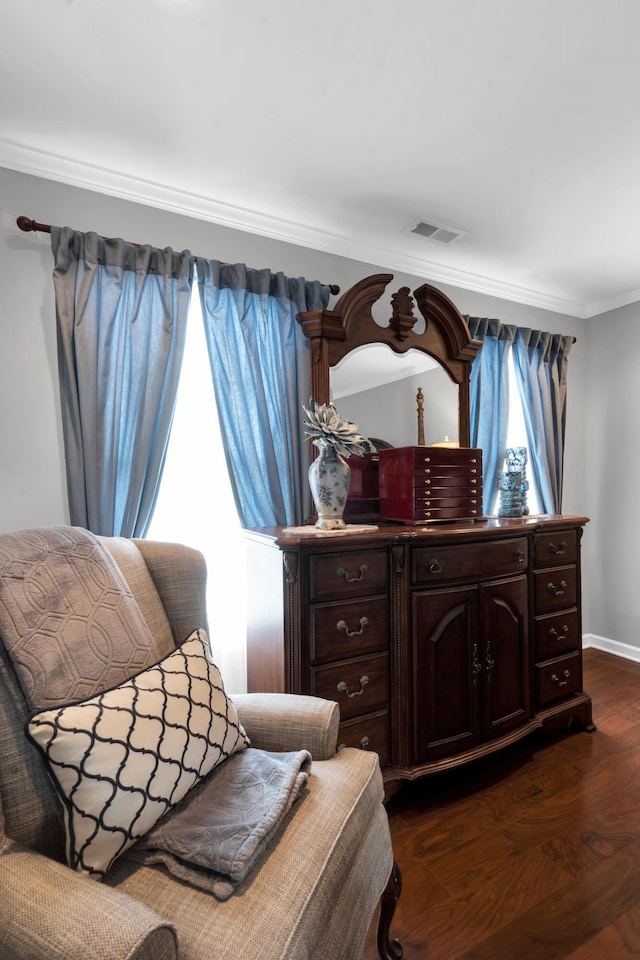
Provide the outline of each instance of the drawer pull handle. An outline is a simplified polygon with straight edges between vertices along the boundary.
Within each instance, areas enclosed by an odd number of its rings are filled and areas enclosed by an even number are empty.
[[[359,576],[354,577],[350,577],[345,567],[338,567],[335,574],[340,577],[344,577],[345,581],[349,583],[359,582],[363,580],[364,576],[368,569],[367,564],[362,564],[359,569]]]
[[[346,682],[344,681],[340,681],[337,686],[337,692],[346,694],[350,698],[362,695],[366,686],[369,682],[368,676],[364,676],[360,678],[360,689],[355,691],[350,691]]]
[[[567,584],[563,579],[558,586],[551,582],[548,583],[547,586],[548,591],[552,593],[556,596],[562,595],[567,586]]]
[[[437,559],[434,558],[429,561],[428,568],[428,572],[434,574],[441,573],[442,569],[441,565]]]
[[[571,675],[569,670],[564,670],[562,676],[564,679],[561,680],[557,675],[558,674],[553,673],[550,678],[552,682],[557,683],[559,687],[566,686]]]
[[[525,560],[525,555],[523,551],[519,550],[516,553],[515,558],[518,563],[523,563]]]
[[[553,543],[548,543],[548,548],[551,553],[557,556],[563,555],[565,553],[567,546],[567,542],[563,540],[557,545]]]
[[[564,640],[567,639],[569,631],[569,626],[565,624],[561,629],[560,633],[554,628],[549,629],[549,636],[555,640],[562,639]]]
[[[336,629],[339,631],[344,631],[347,637],[359,636],[363,634],[364,629],[368,624],[368,618],[364,616],[360,618],[360,630],[349,630],[347,624],[344,620],[340,620],[336,625]]]

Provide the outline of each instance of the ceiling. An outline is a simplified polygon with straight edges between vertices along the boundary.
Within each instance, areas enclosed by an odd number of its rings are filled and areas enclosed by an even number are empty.
[[[640,299],[640,4],[635,0],[343,0],[33,0],[0,0],[0,166],[70,183],[415,275],[582,317]],[[465,233],[449,246],[406,231],[418,218]]]

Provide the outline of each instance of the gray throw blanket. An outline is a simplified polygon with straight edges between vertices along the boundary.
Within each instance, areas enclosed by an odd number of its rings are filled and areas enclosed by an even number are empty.
[[[148,864],[161,863],[175,876],[225,901],[248,874],[269,844],[274,841],[279,827],[294,802],[304,791],[311,763],[311,755],[305,750],[288,753],[272,753],[249,747],[229,758],[186,795],[182,801],[139,841],[125,853],[123,857]]]

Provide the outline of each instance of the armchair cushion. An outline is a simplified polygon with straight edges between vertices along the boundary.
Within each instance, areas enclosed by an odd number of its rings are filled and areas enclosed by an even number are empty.
[[[39,710],[82,699],[123,682],[134,673],[152,664],[169,650],[157,651],[155,640],[125,579],[112,557],[93,534],[76,527],[49,527],[3,535],[0,541],[0,632],[31,710]]]
[[[42,754],[64,806],[67,841],[67,861],[72,868],[96,877],[103,876],[115,858],[141,837],[199,781],[222,761],[247,745],[248,739],[239,722],[235,707],[226,695],[218,669],[211,660],[205,631],[195,631],[182,645],[165,658],[116,687],[80,702],[47,710],[33,716],[28,725],[28,734]]]

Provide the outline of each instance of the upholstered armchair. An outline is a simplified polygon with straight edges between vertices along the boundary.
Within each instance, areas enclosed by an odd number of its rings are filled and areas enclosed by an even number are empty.
[[[361,750],[337,749],[338,705],[316,698],[269,694],[244,694],[229,699],[216,679],[215,650],[225,639],[216,635],[215,611],[205,611],[205,562],[198,552],[180,545],[96,537],[76,527],[51,527],[0,536],[0,956],[5,960],[193,960],[234,957],[249,960],[360,960],[369,926],[379,901],[378,948],[381,959],[396,960],[403,955],[399,943],[388,938],[401,880],[394,864],[377,755]],[[171,711],[188,702],[189,726],[198,693],[192,671],[203,669],[196,682],[207,691],[199,710],[209,710],[216,732],[206,743],[207,768],[173,808],[170,803],[152,830],[163,827],[196,791],[224,782],[224,771],[258,751],[301,759],[300,791],[284,809],[244,874],[221,896],[168,866],[165,859],[139,853],[149,834],[140,835],[141,812],[125,828],[114,824],[120,794],[130,789],[125,809],[135,795],[146,817],[167,738],[178,728]],[[124,750],[116,775],[104,776],[102,751]],[[98,815],[88,810],[83,791],[107,789]],[[146,699],[155,697],[158,674],[163,698],[162,708],[150,717]],[[130,774],[134,780],[153,759],[142,786],[125,783]],[[87,744],[80,758],[70,759],[78,738]],[[179,778],[192,768],[182,757]],[[180,691],[187,672],[188,698]],[[160,745],[151,745],[156,729]]]

